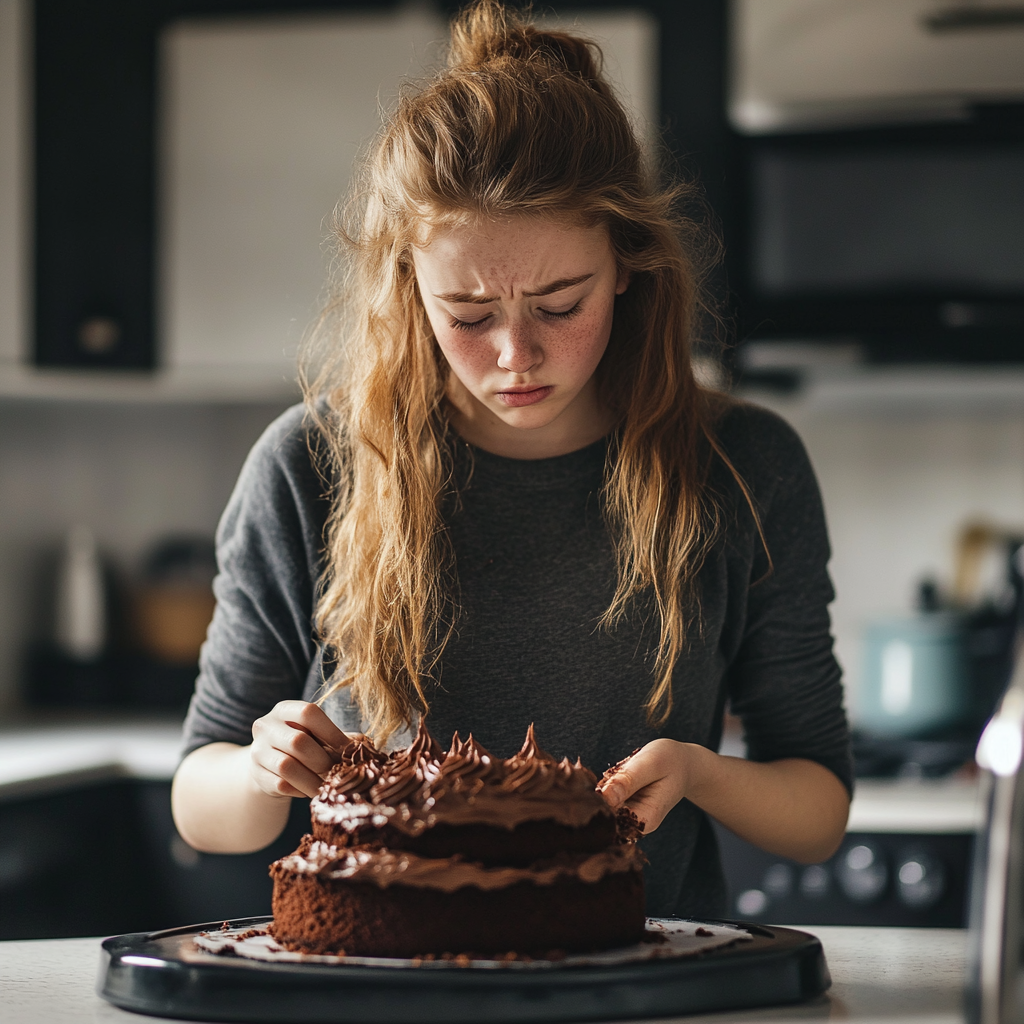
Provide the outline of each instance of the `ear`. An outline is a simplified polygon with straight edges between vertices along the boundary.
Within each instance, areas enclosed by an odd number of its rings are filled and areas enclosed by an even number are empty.
[[[620,295],[626,291],[631,281],[631,272],[625,269],[620,269],[618,275],[616,283],[615,294]]]

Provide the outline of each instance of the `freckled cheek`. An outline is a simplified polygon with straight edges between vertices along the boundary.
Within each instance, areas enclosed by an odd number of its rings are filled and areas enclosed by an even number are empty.
[[[601,315],[591,317],[581,318],[567,326],[561,334],[557,344],[561,359],[576,366],[596,366],[604,352],[610,334],[611,318]]]
[[[447,361],[456,371],[479,370],[489,367],[493,360],[493,355],[487,346],[481,344],[479,340],[453,331],[435,332],[435,337]]]

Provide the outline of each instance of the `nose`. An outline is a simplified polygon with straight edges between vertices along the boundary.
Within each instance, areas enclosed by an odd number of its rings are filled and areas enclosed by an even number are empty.
[[[528,326],[521,321],[515,320],[509,322],[501,334],[501,341],[497,361],[498,367],[509,372],[522,375],[539,365],[542,360],[542,353]]]

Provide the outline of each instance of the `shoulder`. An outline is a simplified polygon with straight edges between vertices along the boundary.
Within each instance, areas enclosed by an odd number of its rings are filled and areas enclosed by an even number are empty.
[[[301,466],[310,461],[312,446],[320,434],[309,419],[308,412],[304,404],[296,404],[285,411],[269,424],[251,449],[247,462],[266,468],[276,466],[284,469]]]
[[[731,459],[764,463],[783,469],[795,462],[804,462],[807,458],[804,446],[798,434],[782,417],[765,408],[749,402],[729,398],[720,411],[715,426],[716,437]]]
[[[322,475],[323,439],[317,427],[311,422],[303,405],[295,405],[271,422],[253,446],[243,466],[221,525],[221,535],[235,527],[269,529],[276,523],[286,523],[289,530],[301,524],[301,532],[320,530],[327,514],[329,486]]]
[[[253,446],[242,469],[239,483],[258,490],[277,487],[283,484],[293,487],[323,489],[319,468],[325,453],[322,434],[310,418],[305,405],[297,404],[287,410],[270,423]]]
[[[723,405],[716,421],[714,435],[723,458],[717,459],[710,478],[713,489],[722,496],[731,495],[728,505],[741,509],[747,506],[747,496],[742,493],[743,488],[752,500],[765,529],[789,527],[810,530],[823,516],[821,497],[816,477],[808,455],[800,436],[782,417],[764,408],[751,403],[728,399]]]

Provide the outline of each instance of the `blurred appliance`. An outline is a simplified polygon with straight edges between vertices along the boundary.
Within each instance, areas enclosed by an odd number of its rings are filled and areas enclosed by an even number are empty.
[[[1021,761],[1024,748],[1024,661],[1018,659],[1013,681],[978,745],[977,762],[982,771],[986,809],[985,828],[980,832],[971,891],[971,940],[966,1015],[971,1024],[1008,1024],[1024,1018],[1024,965],[1021,958],[1024,917],[1024,768]]]
[[[58,555],[53,590],[53,619],[51,635],[32,646],[27,655],[25,670],[25,697],[28,704],[59,706],[90,706],[107,704],[116,699],[117,681],[109,647],[109,601],[108,574],[94,535],[86,525],[78,524],[67,533]]]
[[[728,916],[774,924],[872,925],[914,927],[963,927],[966,922],[967,889],[976,831],[983,815],[977,784],[963,779],[858,781],[846,837],[839,851],[826,862],[806,866],[759,850],[716,824],[728,891]]]
[[[970,708],[970,693],[965,641],[966,629],[963,617],[953,612],[931,611],[909,618],[894,618],[868,624],[865,639],[864,675],[858,701],[858,724],[873,735],[884,737],[910,737],[925,736],[953,728],[967,719]]]
[[[1020,337],[1024,322],[1024,190],[1024,5],[926,3],[903,0],[747,0],[734,5],[730,117],[738,133],[735,166],[737,222],[730,273],[741,300],[739,337],[753,339],[859,341],[867,358],[878,361],[1023,361]]]
[[[132,600],[132,623],[136,650],[127,657],[124,672],[124,695],[126,702],[135,706],[184,710],[191,696],[198,671],[199,653],[216,605],[211,585],[217,570],[214,541],[205,537],[167,537],[156,543],[147,554]]]

